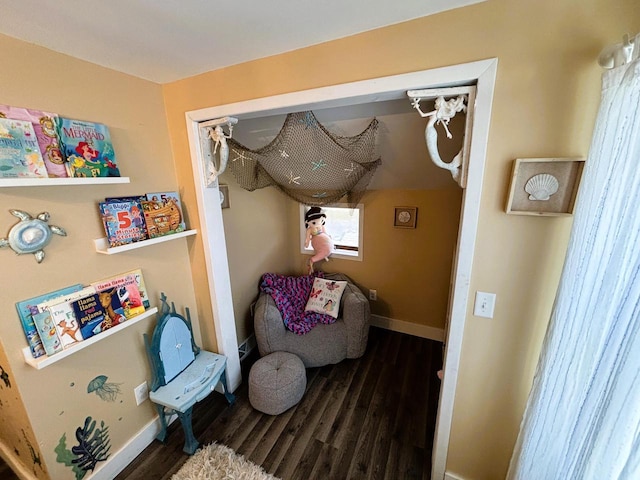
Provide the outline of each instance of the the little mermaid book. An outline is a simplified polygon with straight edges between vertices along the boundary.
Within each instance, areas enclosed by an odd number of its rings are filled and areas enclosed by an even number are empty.
[[[99,123],[75,120],[60,117],[56,118],[56,127],[70,177],[119,177],[120,173],[116,163],[116,158],[109,132],[108,127]]]

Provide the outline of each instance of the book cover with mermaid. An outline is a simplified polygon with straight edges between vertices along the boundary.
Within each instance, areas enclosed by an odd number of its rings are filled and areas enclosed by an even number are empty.
[[[116,158],[108,127],[100,123],[76,120],[60,117],[56,118],[56,129],[60,142],[62,152],[70,177],[119,177],[120,173],[116,162]]]

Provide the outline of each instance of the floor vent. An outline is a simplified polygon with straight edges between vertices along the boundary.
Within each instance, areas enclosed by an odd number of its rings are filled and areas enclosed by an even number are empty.
[[[244,342],[239,345],[238,349],[240,360],[241,362],[256,346],[256,342],[255,335],[251,334]]]

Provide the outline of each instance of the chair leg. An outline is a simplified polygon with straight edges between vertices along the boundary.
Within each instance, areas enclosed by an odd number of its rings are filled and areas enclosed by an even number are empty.
[[[232,405],[235,401],[235,396],[231,393],[230,393],[228,388],[227,386],[226,375],[225,371],[223,371],[220,380],[224,389],[224,395],[229,404]]]
[[[165,410],[164,406],[159,404],[155,404],[159,417],[161,425],[161,430],[155,438],[163,443],[165,443],[167,435],[167,423],[165,414]]]
[[[185,438],[185,442],[184,446],[183,451],[189,455],[193,455],[198,447],[199,443],[195,437],[193,433],[192,426],[192,416],[193,406],[184,412],[177,412],[179,418],[181,422],[184,432]]]

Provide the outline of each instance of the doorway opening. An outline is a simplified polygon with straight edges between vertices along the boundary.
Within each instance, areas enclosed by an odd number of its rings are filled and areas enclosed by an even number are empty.
[[[202,123],[214,119],[229,116],[242,120],[282,114],[297,111],[346,106],[405,98],[407,90],[414,90],[475,84],[477,88],[471,137],[466,187],[463,192],[457,248],[454,258],[445,340],[444,373],[441,387],[432,461],[432,479],[444,479],[463,335],[469,299],[469,289],[475,245],[492,102],[497,66],[497,58],[470,63],[314,89],[207,108],[186,113],[186,118],[200,223],[214,324],[219,351],[228,357],[228,383],[233,391],[241,382],[241,374],[223,222],[217,186],[207,188],[205,160],[202,154],[200,128]]]

